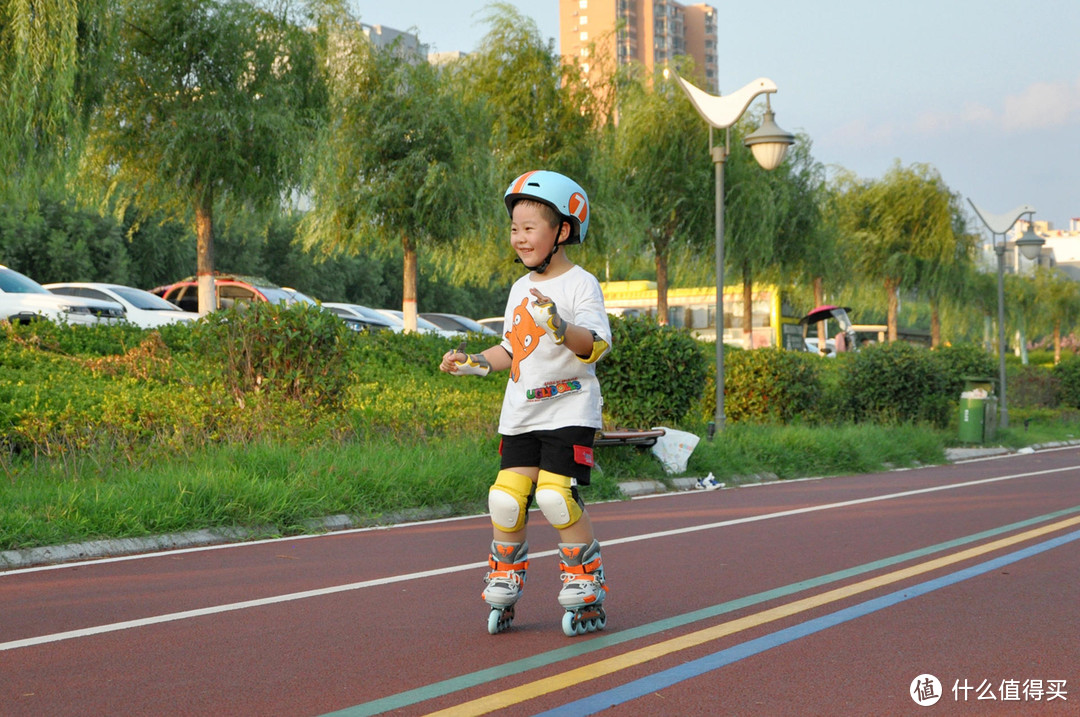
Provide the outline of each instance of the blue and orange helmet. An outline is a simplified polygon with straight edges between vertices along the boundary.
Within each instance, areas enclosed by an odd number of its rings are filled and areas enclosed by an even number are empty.
[[[504,201],[508,212],[511,216],[515,202],[521,199],[528,199],[542,202],[552,207],[571,228],[570,236],[563,244],[577,244],[583,242],[589,225],[590,215],[590,207],[588,198],[583,188],[573,180],[557,172],[542,170],[523,173],[511,183],[504,194]]]

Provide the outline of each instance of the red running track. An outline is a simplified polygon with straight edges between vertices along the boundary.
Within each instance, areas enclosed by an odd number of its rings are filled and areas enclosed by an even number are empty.
[[[486,607],[480,598],[491,525],[479,517],[0,573],[0,711],[5,715],[260,715],[494,713],[654,715],[902,715],[907,714],[1080,715],[1080,654],[1077,611],[1080,601],[1080,451],[1069,449],[940,467],[590,505],[610,586],[607,630],[574,639],[561,634],[555,532],[535,513],[531,526],[532,568],[512,630],[492,637],[486,633]],[[922,708],[909,694],[913,679],[933,674],[941,684],[938,704]]]

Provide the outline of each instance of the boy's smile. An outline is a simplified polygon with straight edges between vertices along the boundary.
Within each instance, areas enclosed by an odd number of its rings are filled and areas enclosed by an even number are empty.
[[[540,208],[530,203],[522,202],[514,206],[511,223],[511,244],[521,261],[527,266],[533,266],[540,263],[548,254],[555,243],[559,227],[551,227]]]

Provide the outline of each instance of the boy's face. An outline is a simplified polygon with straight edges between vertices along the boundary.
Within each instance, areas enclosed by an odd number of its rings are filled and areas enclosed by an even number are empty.
[[[553,247],[561,232],[569,235],[569,225],[563,222],[558,223],[555,227],[551,226],[549,218],[542,208],[531,202],[519,202],[513,208],[511,222],[511,243],[519,259],[527,266],[534,266],[539,264],[546,258]]]

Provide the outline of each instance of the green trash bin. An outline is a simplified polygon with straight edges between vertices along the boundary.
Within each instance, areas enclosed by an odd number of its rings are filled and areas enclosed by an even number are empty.
[[[997,430],[997,412],[996,379],[989,377],[963,376],[963,393],[960,398],[959,413],[959,438],[963,443],[982,443],[995,439]],[[964,394],[980,390],[985,393],[985,397],[964,397]]]
[[[959,439],[966,443],[980,443],[984,442],[985,422],[985,415],[987,399],[983,398],[961,398],[959,406]]]

